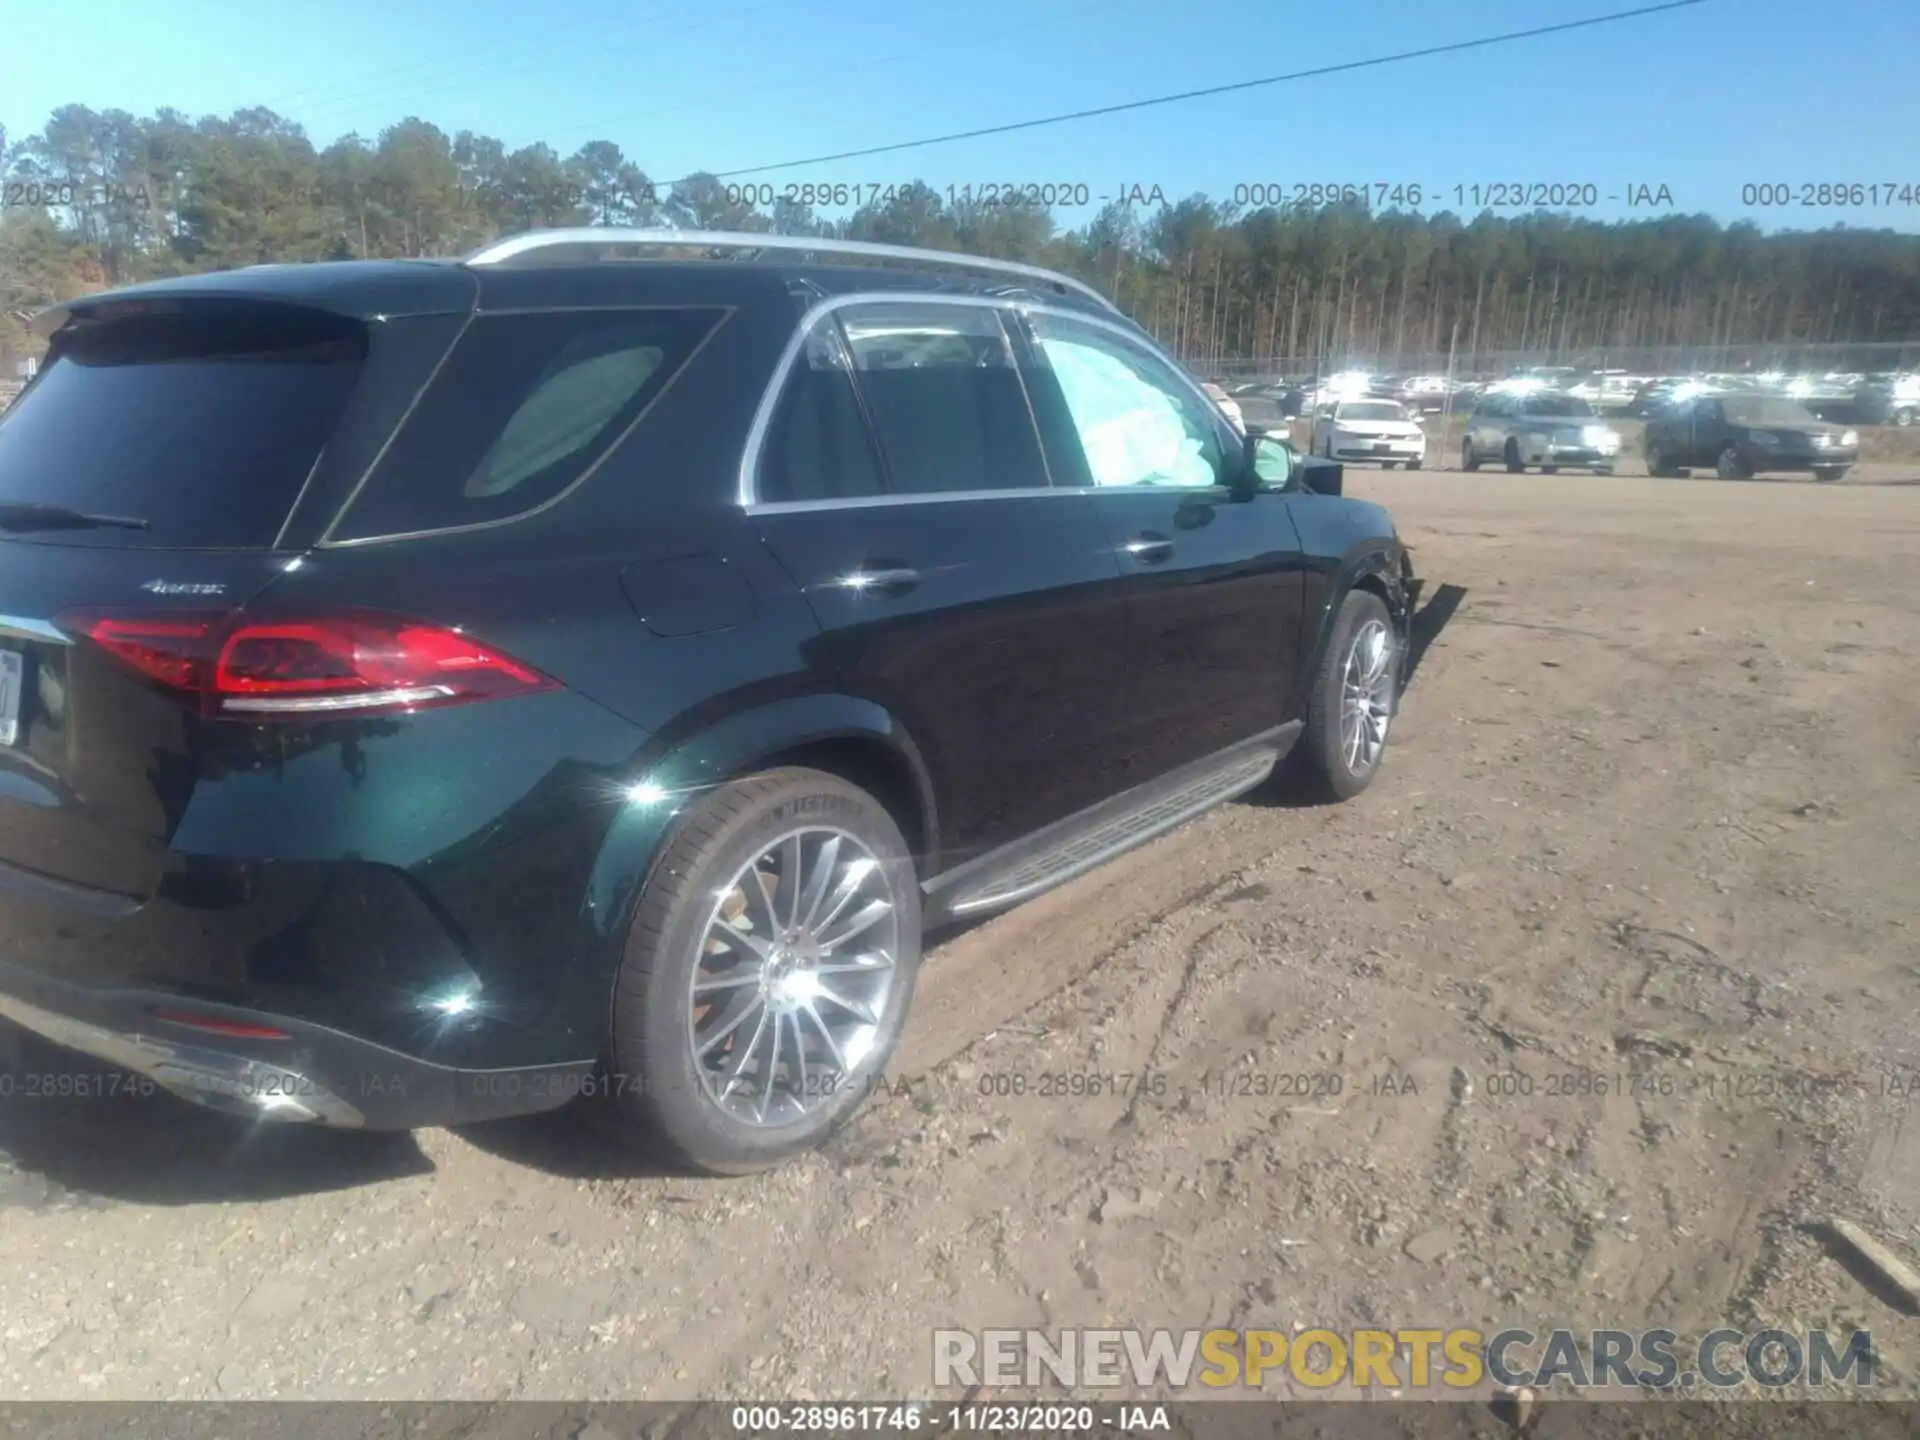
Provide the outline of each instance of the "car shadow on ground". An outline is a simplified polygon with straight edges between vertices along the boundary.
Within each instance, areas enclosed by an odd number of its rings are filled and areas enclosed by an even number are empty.
[[[621,1142],[600,1133],[585,1119],[583,1108],[594,1101],[581,1100],[562,1110],[459,1127],[454,1133],[476,1149],[514,1165],[570,1180],[705,1178],[662,1150],[647,1147],[643,1141]]]
[[[1411,620],[1405,684],[1409,690],[1427,651],[1464,602],[1467,592],[1465,587],[1444,582],[1434,590],[1426,605],[1417,611]]]
[[[1410,624],[1404,688],[1410,692],[1429,648],[1464,603],[1467,593],[1466,587],[1444,583],[1435,590],[1426,604],[1415,613]],[[1239,798],[1238,803],[1264,808],[1316,808],[1337,803],[1313,785],[1290,756],[1267,781]]]
[[[110,1066],[49,1044],[0,1020],[0,1210],[109,1202],[174,1205],[263,1200],[341,1189],[431,1172],[434,1167],[409,1134],[361,1133],[282,1123],[256,1122],[191,1105]]]

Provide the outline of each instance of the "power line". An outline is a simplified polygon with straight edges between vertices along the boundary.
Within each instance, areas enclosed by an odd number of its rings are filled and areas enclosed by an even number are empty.
[[[1708,0],[1668,0],[1631,10],[1332,65],[1056,115],[978,128],[904,142],[896,142],[789,161],[711,173],[717,179],[727,179],[819,164],[861,158],[965,140],[1016,132],[1328,75],[1346,73],[1407,60],[1450,54],[1613,23],[1704,4]]]

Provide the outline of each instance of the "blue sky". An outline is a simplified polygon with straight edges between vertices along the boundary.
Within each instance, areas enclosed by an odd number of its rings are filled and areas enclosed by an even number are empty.
[[[1162,0],[580,0],[560,5],[527,0],[93,0],[79,12],[41,0],[0,0],[0,122],[13,137],[40,127],[56,104],[73,101],[146,113],[169,103],[195,116],[263,103],[302,123],[320,146],[351,130],[371,136],[406,114],[498,135],[511,147],[542,139],[567,154],[589,139],[611,138],[661,182],[697,169],[732,170],[1244,80],[1633,8],[1638,0],[1266,0],[1229,8]],[[1675,209],[1798,229],[1842,223],[1920,231],[1920,199],[1874,207],[1742,205],[1747,184],[1854,182],[1920,188],[1920,9],[1915,0],[1708,0],[1690,9],[1458,55],[1416,60],[1007,135],[752,176],[755,183],[1068,183],[1098,198],[1131,184],[1229,198],[1236,186],[1309,182],[1421,184],[1429,208],[1462,208],[1452,189],[1500,182],[1593,184],[1601,202],[1578,212],[1606,219],[1650,213],[1626,203],[1633,186],[1668,187]]]

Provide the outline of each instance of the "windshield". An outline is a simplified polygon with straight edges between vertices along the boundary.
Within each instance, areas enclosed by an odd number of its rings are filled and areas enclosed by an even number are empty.
[[[1523,413],[1529,416],[1549,417],[1592,418],[1597,412],[1589,402],[1579,397],[1561,394],[1539,394],[1526,398]]]
[[[1818,418],[1802,404],[1787,397],[1742,395],[1723,397],[1723,408],[1726,419],[1733,423],[1747,425],[1804,426],[1819,425]]]
[[[1405,413],[1399,405],[1391,402],[1375,401],[1371,402],[1346,402],[1337,406],[1336,415],[1337,420],[1354,420],[1377,421],[1400,420],[1405,419]]]
[[[205,305],[165,316],[78,327],[57,337],[49,362],[31,388],[0,417],[0,503],[45,505],[146,520],[146,530],[63,532],[62,542],[157,546],[255,547],[273,544],[355,384],[363,355],[362,329],[356,322],[282,307]]]

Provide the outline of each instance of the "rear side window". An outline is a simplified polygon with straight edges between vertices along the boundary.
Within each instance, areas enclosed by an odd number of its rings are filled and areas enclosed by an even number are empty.
[[[466,329],[424,397],[331,536],[343,540],[432,531],[513,518],[551,502],[584,477],[623,439],[724,315],[718,309],[631,310],[627,311],[559,311],[481,316]]]
[[[1049,482],[1026,393],[997,314],[991,308],[903,302],[864,304],[841,311],[841,323],[859,387],[879,440],[889,492],[905,494],[1044,488]]]
[[[146,305],[137,316],[73,322],[57,335],[42,374],[0,418],[0,503],[41,505],[147,521],[147,527],[26,531],[26,538],[139,547],[253,548],[272,545],[337,423],[358,378],[365,351],[365,330],[354,320],[289,307],[193,301]]]

